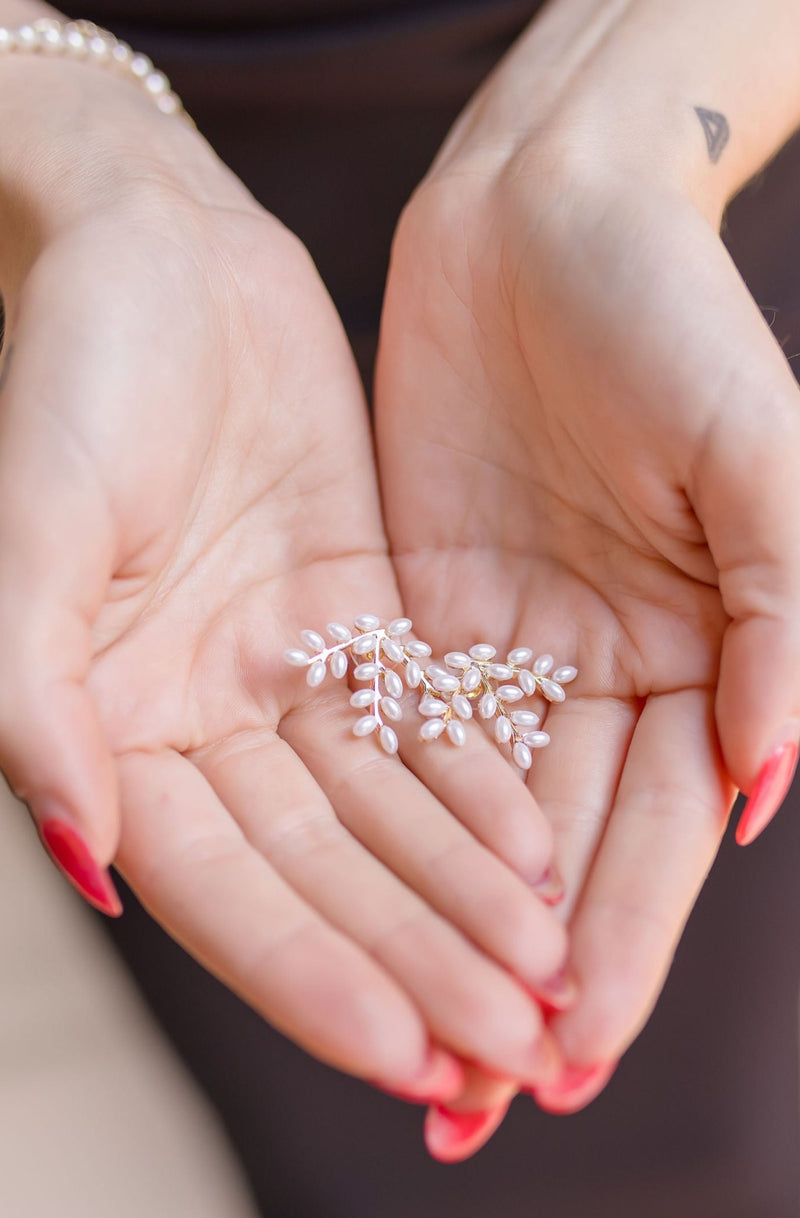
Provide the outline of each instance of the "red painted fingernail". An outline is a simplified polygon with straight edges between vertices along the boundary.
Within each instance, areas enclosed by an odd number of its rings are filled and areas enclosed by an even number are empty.
[[[549,867],[542,877],[536,882],[531,885],[533,889],[543,902],[551,906],[559,904],[565,896],[565,883],[555,865]]]
[[[603,1089],[614,1072],[618,1063],[614,1061],[609,1063],[601,1063],[590,1066],[578,1066],[565,1063],[559,1077],[552,1083],[527,1089],[534,1097],[539,1106],[549,1113],[558,1115],[574,1113],[588,1105]]]
[[[736,842],[745,847],[756,839],[776,814],[791,785],[798,759],[798,743],[791,739],[775,747],[767,758],[760,771],[754,787],[750,794],[736,829]]]
[[[77,829],[64,820],[53,818],[44,821],[39,827],[40,836],[52,858],[82,896],[92,905],[109,916],[118,917],[123,911],[122,904],[108,872],[96,863],[85,841]]]
[[[546,982],[536,987],[532,991],[539,1002],[545,1014],[549,1015],[570,1009],[578,998],[579,989],[577,980],[568,968],[564,968]]]
[[[508,1107],[508,1102],[491,1108],[470,1112],[458,1112],[441,1105],[430,1108],[426,1116],[424,1132],[426,1146],[430,1154],[440,1162],[450,1163],[459,1161],[467,1157],[480,1147],[501,1123]]]
[[[440,1048],[432,1046],[423,1069],[417,1076],[403,1084],[400,1088],[386,1084],[379,1080],[369,1080],[374,1086],[394,1097],[408,1102],[428,1104],[450,1102],[462,1091],[466,1081],[465,1069],[456,1057]]]

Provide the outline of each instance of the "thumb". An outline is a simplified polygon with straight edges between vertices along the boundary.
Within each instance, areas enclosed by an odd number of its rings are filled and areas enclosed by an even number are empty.
[[[122,908],[107,869],[117,847],[119,820],[114,764],[86,683],[92,656],[92,624],[104,600],[113,562],[113,532],[108,508],[86,452],[55,408],[52,393],[57,377],[42,393],[42,359],[20,346],[7,357],[0,403],[0,765],[15,793],[28,804],[44,845],[75,886],[91,904],[113,916]]]
[[[768,360],[758,360],[758,342],[747,353],[761,379],[745,378],[753,397],[746,403],[739,399],[710,430],[690,497],[704,529],[717,569],[724,608],[731,619],[723,637],[716,705],[717,726],[726,767],[734,783],[749,797],[735,837],[742,846],[754,840],[774,816],[790,787],[797,761],[800,736],[800,392],[772,336],[761,334],[768,341]]]

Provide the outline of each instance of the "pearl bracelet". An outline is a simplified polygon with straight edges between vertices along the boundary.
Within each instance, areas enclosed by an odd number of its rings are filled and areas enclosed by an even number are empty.
[[[80,20],[64,22],[55,19],[43,18],[16,28],[0,27],[0,54],[24,52],[66,57],[76,60],[84,60],[115,71],[139,84],[152,99],[159,110],[166,115],[181,114],[188,119],[179,97],[172,90],[166,76],[155,68],[147,56],[133,51],[129,45],[90,21]]]

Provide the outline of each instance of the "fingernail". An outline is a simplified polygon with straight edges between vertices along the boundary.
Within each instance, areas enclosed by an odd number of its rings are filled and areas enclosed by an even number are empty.
[[[90,904],[109,916],[118,917],[123,911],[122,904],[108,872],[96,863],[85,841],[76,828],[66,821],[56,818],[44,820],[39,827],[40,838],[55,862],[77,890]]]
[[[532,884],[532,888],[544,903],[551,906],[559,904],[565,896],[565,884],[557,868],[552,864],[539,880]]]
[[[373,1085],[391,1096],[411,1103],[440,1104],[452,1100],[462,1091],[466,1081],[466,1074],[463,1066],[455,1056],[438,1047],[431,1047],[428,1058],[421,1072],[398,1088],[375,1079],[369,1080]]]
[[[567,1010],[572,1007],[578,998],[579,990],[577,979],[568,968],[564,968],[546,982],[534,987],[532,991],[546,1015]]]
[[[456,1112],[442,1105],[431,1107],[426,1116],[424,1131],[425,1144],[430,1154],[440,1162],[450,1163],[459,1161],[467,1157],[481,1146],[501,1123],[508,1107],[508,1102],[491,1108],[469,1112]]]
[[[590,1066],[578,1066],[564,1063],[560,1076],[552,1083],[527,1089],[534,1097],[538,1105],[547,1112],[558,1115],[574,1113],[588,1105],[603,1089],[614,1072],[618,1063],[614,1061],[609,1063],[601,1063]]]
[[[754,787],[750,794],[736,829],[736,842],[745,847],[756,839],[776,814],[791,785],[798,759],[798,743],[794,740],[788,740],[775,747],[769,754],[760,771]]]

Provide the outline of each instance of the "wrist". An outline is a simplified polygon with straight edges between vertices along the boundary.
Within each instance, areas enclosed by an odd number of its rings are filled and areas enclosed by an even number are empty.
[[[791,0],[562,0],[546,6],[480,91],[452,131],[434,167],[434,172],[466,157],[485,165],[532,153],[540,165],[588,165],[679,190],[716,224],[730,198],[775,154],[800,123],[800,5]]]

